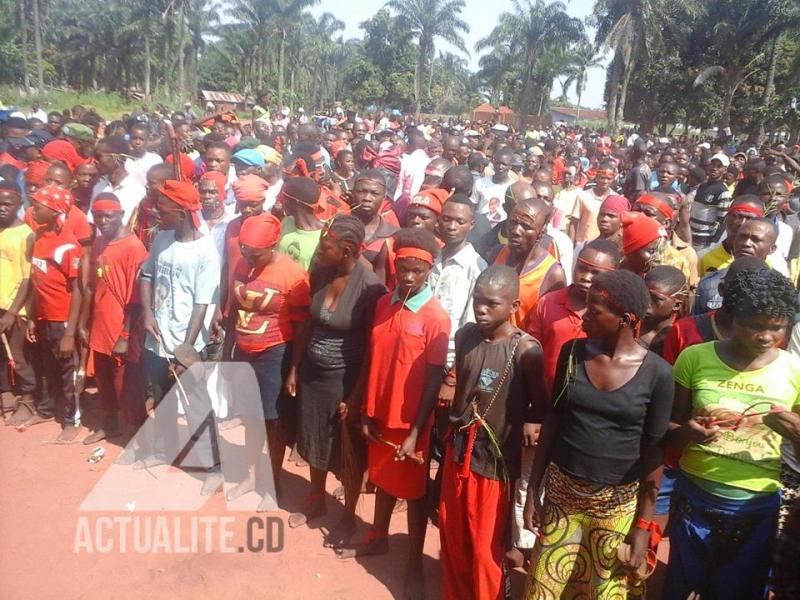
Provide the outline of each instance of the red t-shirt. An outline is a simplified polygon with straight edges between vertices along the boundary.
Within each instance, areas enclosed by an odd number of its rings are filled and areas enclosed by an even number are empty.
[[[230,306],[236,313],[236,341],[238,348],[247,353],[257,353],[293,339],[295,323],[304,321],[309,318],[310,291],[309,277],[305,270],[289,257],[276,252],[274,262],[268,265],[259,272],[255,272],[243,261],[235,273],[233,283],[230,289]]]
[[[566,170],[566,165],[564,159],[561,157],[556,157],[552,164],[552,185],[561,185],[563,182],[564,174]]]
[[[582,329],[582,316],[578,314],[570,304],[569,297],[569,287],[549,292],[542,296],[529,314],[528,333],[538,340],[542,347],[544,372],[548,393],[552,393],[552,389],[556,372],[558,358],[564,343],[577,338],[585,338],[586,334]]]
[[[370,358],[364,414],[378,420],[383,427],[393,429],[409,429],[417,418],[427,377],[428,365],[442,366],[446,364],[450,324],[450,318],[432,295],[415,313],[400,301],[393,302],[393,293],[389,292],[380,299],[376,306],[370,345]],[[409,302],[413,304],[414,297]]]
[[[68,321],[72,293],[70,280],[78,277],[82,251],[78,242],[72,234],[63,230],[59,232],[40,229],[36,234],[32,252],[31,269],[31,281],[35,306],[35,318],[41,320],[64,322]]]
[[[711,318],[716,311],[711,312],[696,316],[690,316],[677,320],[670,329],[664,341],[662,353],[664,359],[671,364],[675,363],[679,354],[685,349],[690,346],[718,339],[715,334],[712,324]]]
[[[137,279],[141,264],[147,257],[147,251],[141,241],[133,234],[120,239],[107,242],[102,236],[95,240],[92,251],[91,262],[93,269],[91,275],[94,292],[91,320],[90,340],[89,344],[92,350],[111,356],[115,344],[124,330],[125,316],[131,305],[139,303]]]
[[[63,232],[71,233],[79,243],[80,245],[85,246],[91,243],[93,235],[92,227],[86,216],[80,209],[73,205],[70,208],[62,227]],[[24,222],[35,231],[41,226],[34,220],[31,206],[25,211]]]

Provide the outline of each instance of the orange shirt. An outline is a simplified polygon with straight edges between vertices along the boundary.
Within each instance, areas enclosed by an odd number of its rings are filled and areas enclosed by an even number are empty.
[[[529,315],[536,305],[541,295],[543,282],[552,269],[560,263],[549,253],[542,257],[538,262],[526,264],[519,276],[520,292],[519,290],[520,306],[511,319],[512,324],[526,331]],[[505,265],[509,254],[508,246],[506,245],[500,251],[495,260],[494,264]]]
[[[287,256],[276,252],[274,261],[256,273],[243,260],[234,274],[234,279],[230,292],[230,308],[236,311],[236,343],[241,350],[248,353],[257,353],[293,339],[295,324],[306,320],[309,316],[310,292],[309,277],[305,270]]]
[[[370,359],[364,410],[367,416],[377,419],[383,428],[396,429],[409,429],[417,419],[425,385],[428,365],[444,367],[446,363],[450,324],[450,318],[432,294],[431,289],[427,287],[404,303],[391,292],[383,296],[376,305],[370,345]]]

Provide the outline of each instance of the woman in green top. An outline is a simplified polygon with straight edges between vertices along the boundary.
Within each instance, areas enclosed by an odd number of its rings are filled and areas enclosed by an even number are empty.
[[[779,464],[781,435],[794,439],[796,415],[790,411],[800,412],[800,360],[781,349],[794,316],[798,312],[797,291],[789,280],[775,271],[762,269],[740,271],[727,283],[723,307],[732,318],[732,337],[696,345],[683,350],[674,365],[675,399],[668,442],[683,450],[672,505],[669,566],[663,598],[683,600],[694,591],[703,597],[747,600],[764,597],[779,505]]]

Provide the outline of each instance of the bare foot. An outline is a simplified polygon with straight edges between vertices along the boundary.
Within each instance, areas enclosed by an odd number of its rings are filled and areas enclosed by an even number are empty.
[[[405,576],[404,589],[404,596],[405,600],[425,600],[425,584],[423,567],[421,562],[414,561],[408,565]]]
[[[226,499],[230,501],[236,499],[245,494],[255,490],[255,477],[253,473],[249,473],[247,477],[241,482],[229,490],[226,495]]]
[[[223,475],[219,472],[215,471],[207,474],[200,492],[202,496],[208,496],[217,492],[224,482]]]
[[[36,413],[20,425],[16,427],[18,431],[23,431],[28,428],[36,425],[54,420],[54,417],[44,417]]]
[[[327,514],[324,494],[319,494],[311,493],[304,499],[301,511],[290,514],[287,525],[291,528],[295,528],[305,524],[308,522]]]
[[[16,409],[6,422],[7,425],[17,427],[22,425],[32,417],[35,413],[27,404],[19,403]]]
[[[356,530],[356,525],[354,517],[350,515],[346,515],[342,519],[324,538],[323,546],[329,548],[340,548],[349,542]]]
[[[357,546],[345,548],[336,548],[336,554],[339,559],[349,559],[366,556],[386,555],[389,551],[388,536],[371,531],[368,535],[366,540]]]
[[[343,500],[345,497],[345,489],[343,485],[339,485],[333,492],[332,495],[335,499],[339,500]]]
[[[243,424],[242,420],[237,417],[232,417],[234,418],[227,419],[221,422],[218,427],[219,431],[229,430],[238,427]]]
[[[56,438],[56,442],[65,444],[70,443],[76,439],[80,430],[80,426],[72,424],[65,424],[62,429],[61,434]]]
[[[256,513],[271,512],[277,509],[278,505],[277,499],[265,494],[262,498],[256,510]]]
[[[82,442],[85,445],[89,445],[94,444],[107,438],[108,437],[104,429],[101,428],[91,433],[84,438]]]

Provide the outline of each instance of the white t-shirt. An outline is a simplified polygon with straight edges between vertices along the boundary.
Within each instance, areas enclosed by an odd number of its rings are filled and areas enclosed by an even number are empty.
[[[501,222],[507,218],[503,206],[506,190],[514,181],[511,179],[504,183],[496,183],[492,180],[492,176],[485,176],[476,181],[473,191],[472,197],[473,203],[477,205],[477,212],[481,214],[485,214],[491,223],[495,224]]]
[[[403,154],[401,158],[401,167],[396,190],[394,200],[398,199],[402,196],[412,197],[419,192],[425,176],[425,170],[431,159],[423,149],[418,149],[409,154]]]
[[[220,276],[220,260],[218,252],[209,236],[203,236],[190,242],[178,242],[173,231],[163,231],[158,233],[153,241],[149,256],[142,266],[141,277],[151,281],[153,293],[153,312],[162,337],[165,353],[161,349],[157,341],[147,334],[145,338],[145,348],[163,357],[174,353],[175,348],[184,342],[194,304],[208,304],[203,326],[194,344],[195,350],[200,351],[208,344],[211,323],[218,300]]]
[[[795,450],[794,446],[791,441],[784,439],[781,445],[781,449],[782,461],[796,473],[800,474],[800,461]],[[787,350],[794,355],[800,357],[800,322],[793,327],[790,338],[789,344]]]
[[[150,152],[145,152],[144,155],[138,158],[128,158],[125,163],[125,169],[128,174],[135,177],[137,181],[146,187],[147,183],[147,173],[152,166],[163,162],[162,158],[157,154]]]
[[[218,252],[221,260],[224,256],[225,248],[225,232],[229,222],[236,218],[237,215],[225,212],[220,220],[209,230],[207,221],[203,217],[201,212],[200,217],[200,226],[199,231],[205,236],[210,236]]]

